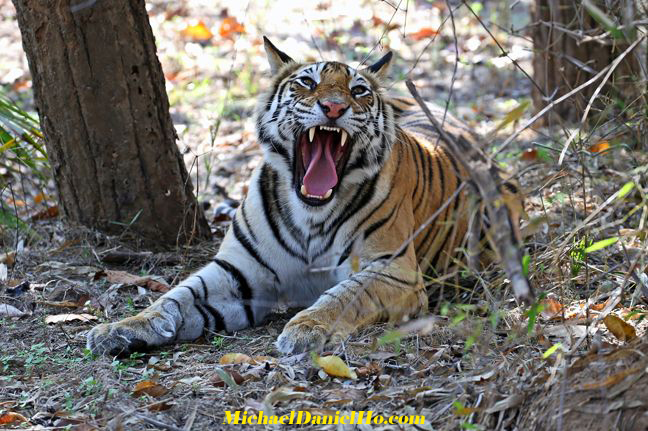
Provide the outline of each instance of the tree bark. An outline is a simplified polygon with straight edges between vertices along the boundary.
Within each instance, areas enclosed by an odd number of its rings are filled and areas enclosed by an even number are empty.
[[[113,234],[121,234],[126,230],[144,239],[147,244],[174,245],[209,237],[210,231],[202,210],[197,204],[186,168],[175,142],[177,138],[169,113],[163,73],[156,55],[155,42],[143,0],[13,0],[32,77],[36,104],[63,211],[69,220]]]
[[[604,30],[585,9],[580,1],[570,0],[535,0],[533,40],[534,44],[534,55],[533,59],[534,79],[544,91],[544,94],[534,87],[532,95],[535,109],[539,111],[548,104],[589,79],[608,65],[629,46],[629,41],[602,37]],[[639,89],[637,83],[641,80],[638,56],[632,52],[620,64],[600,95],[621,99],[624,103],[635,99]],[[597,82],[572,97],[570,101],[557,106],[549,118],[560,118],[567,121],[578,121],[599,83]],[[621,3],[628,0],[616,0],[613,8],[605,7],[611,3],[594,2],[611,16],[621,16]],[[594,107],[603,108],[604,104],[600,96]]]

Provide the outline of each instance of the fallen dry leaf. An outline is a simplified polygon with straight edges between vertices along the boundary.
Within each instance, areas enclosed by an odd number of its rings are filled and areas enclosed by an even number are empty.
[[[112,283],[140,286],[156,292],[165,293],[171,290],[170,286],[163,282],[150,276],[137,276],[124,271],[110,270],[99,271],[95,276],[95,280],[105,275],[107,280]]]
[[[423,27],[425,28],[422,28],[418,31],[409,35],[413,40],[418,41],[422,40],[423,39],[433,37],[437,35],[438,31],[428,27]]]
[[[0,317],[20,317],[26,314],[26,313],[9,304],[0,304]]]
[[[13,252],[8,252],[0,254],[0,263],[6,264],[9,267],[13,266],[15,262],[16,251],[11,251]]]
[[[336,377],[341,377],[353,379],[357,379],[357,375],[346,365],[342,359],[334,355],[329,356],[317,357],[315,359],[316,364],[322,368],[326,374]]]
[[[279,402],[285,401],[289,401],[295,399],[307,398],[308,394],[302,391],[298,391],[293,388],[287,387],[281,387],[269,393],[265,398],[263,402],[264,404],[272,406]]]
[[[7,412],[0,415],[0,425],[14,425],[20,423],[28,422],[27,418],[19,413],[13,412]]]
[[[195,42],[205,42],[209,40],[213,37],[213,33],[207,27],[203,21],[199,21],[193,25],[189,25],[181,31],[181,35],[185,38]]]
[[[603,321],[608,330],[618,339],[622,341],[630,341],[636,337],[636,332],[634,327],[626,322],[622,319],[617,316],[611,314],[605,317]]]
[[[148,406],[148,410],[152,412],[159,412],[168,410],[174,406],[174,404],[162,401],[158,403],[152,404]]]
[[[614,385],[619,382],[626,378],[627,376],[643,371],[643,367],[639,366],[624,370],[614,374],[599,382],[584,384],[581,387],[581,389],[589,390],[596,389],[607,388]]]
[[[605,140],[602,140],[592,145],[588,148],[588,151],[592,153],[600,153],[609,149],[610,147],[609,141]]]
[[[55,218],[59,215],[59,207],[57,206],[53,206],[45,209],[37,213],[31,217],[31,221],[47,220]]]
[[[244,25],[238,22],[235,17],[226,17],[221,24],[219,29],[219,33],[221,37],[226,38],[231,38],[235,34],[245,33],[245,29]]]
[[[543,309],[541,313],[542,317],[546,319],[550,319],[555,317],[562,311],[564,307],[561,303],[556,300],[551,298],[547,298],[542,301]]]
[[[168,389],[156,382],[150,380],[146,380],[137,383],[133,390],[132,395],[137,397],[141,396],[145,394],[149,395],[153,397],[160,397],[168,393]]]
[[[237,385],[240,385],[245,382],[246,379],[237,372],[233,370],[223,370],[223,372],[228,374]],[[216,374],[209,380],[213,385],[217,387],[223,387],[227,384],[220,375]]]
[[[80,321],[85,322],[97,320],[97,317],[93,315],[82,313],[84,314],[75,314],[67,313],[65,314],[60,314],[47,316],[45,319],[45,324],[63,323],[75,321]]]
[[[358,368],[356,371],[358,376],[360,377],[364,377],[372,375],[379,375],[382,371],[382,367],[376,362],[371,362],[366,365],[366,366]]]
[[[533,148],[529,148],[522,152],[520,156],[520,160],[529,162],[533,162],[538,160],[538,153],[537,149]]]
[[[222,365],[240,364],[245,363],[253,365],[257,365],[256,361],[247,355],[240,353],[229,353],[222,356],[219,362]]]

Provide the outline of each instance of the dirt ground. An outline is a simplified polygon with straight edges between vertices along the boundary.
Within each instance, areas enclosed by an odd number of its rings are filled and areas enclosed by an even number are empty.
[[[404,79],[412,79],[426,99],[445,105],[450,95],[449,110],[486,137],[484,148],[489,153],[530,117],[530,82],[511,60],[530,73],[529,2],[491,2],[476,12],[509,54],[507,58],[466,6],[453,3],[453,21],[446,2],[331,1],[282,2],[147,1],[182,151],[200,200],[207,209],[215,235],[213,242],[166,252],[154,252],[64,222],[57,217],[32,217],[55,204],[52,181],[30,181],[30,173],[21,171],[12,190],[4,189],[2,196],[29,225],[25,230],[4,228],[0,276],[0,429],[223,430],[227,410],[282,415],[294,410],[335,417],[337,411],[373,411],[375,415],[423,415],[426,421],[416,425],[302,425],[303,429],[363,429],[648,430],[648,348],[645,337],[648,278],[646,274],[646,154],[634,143],[632,130],[620,134],[613,121],[593,130],[558,167],[558,155],[569,131],[557,126],[525,131],[495,160],[520,180],[526,195],[525,245],[530,257],[529,278],[543,305],[529,311],[515,303],[503,273],[491,267],[473,288],[458,292],[451,301],[431,288],[432,313],[395,331],[387,325],[375,325],[325,353],[339,356],[358,376],[354,379],[328,376],[309,355],[281,356],[272,343],[295,310],[279,310],[266,325],[232,334],[210,334],[194,342],[118,358],[94,357],[85,350],[85,333],[98,322],[113,321],[136,313],[213,256],[229,223],[219,204],[245,196],[247,178],[261,158],[251,119],[256,95],[268,85],[267,66],[260,39],[264,34],[294,58],[345,60],[356,66],[366,57],[376,60],[387,47],[397,53],[392,92],[405,94]],[[25,109],[33,110],[30,79],[11,2],[0,0],[0,86]],[[615,236],[619,240],[599,250],[586,251],[601,240]],[[610,142],[609,152],[591,149]]]

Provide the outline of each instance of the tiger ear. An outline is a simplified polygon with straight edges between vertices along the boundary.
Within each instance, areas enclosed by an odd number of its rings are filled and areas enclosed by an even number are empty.
[[[384,78],[387,74],[390,68],[393,54],[390,50],[379,60],[365,69],[366,70],[377,75],[380,78]]]
[[[294,60],[286,54],[274,46],[267,37],[263,36],[264,46],[270,66],[272,74],[276,74],[281,68],[283,66],[288,63],[294,62]]]

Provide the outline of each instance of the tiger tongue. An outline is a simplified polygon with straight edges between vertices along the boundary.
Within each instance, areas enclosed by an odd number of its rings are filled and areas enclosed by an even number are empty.
[[[307,194],[324,197],[328,190],[332,188],[337,184],[338,180],[335,163],[333,157],[332,151],[333,141],[333,133],[317,133],[311,145],[310,151],[311,157],[303,181]]]

